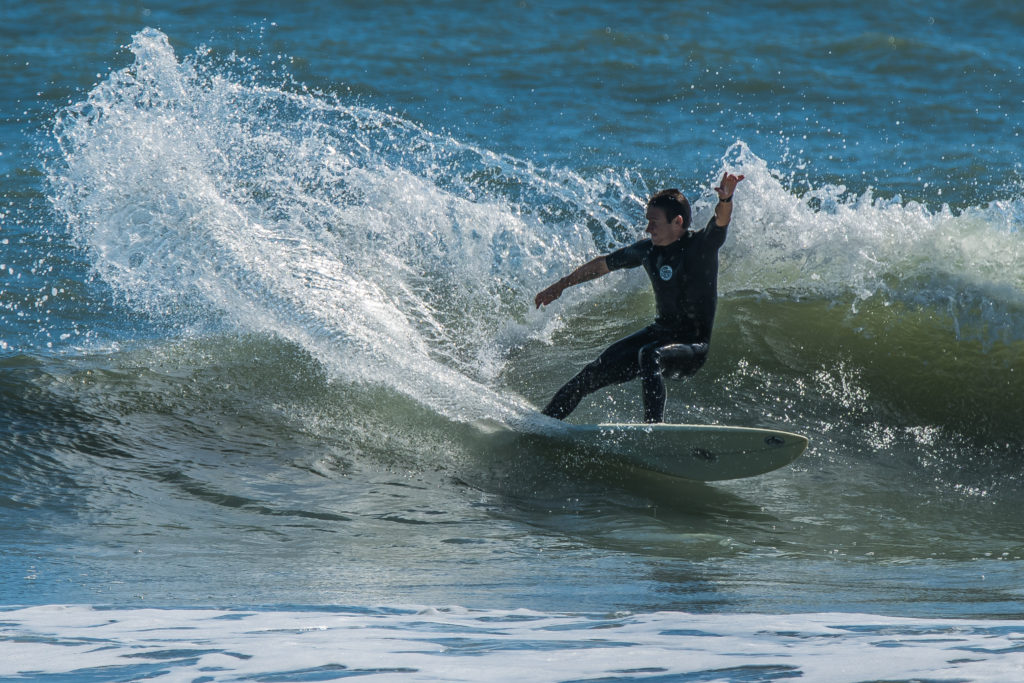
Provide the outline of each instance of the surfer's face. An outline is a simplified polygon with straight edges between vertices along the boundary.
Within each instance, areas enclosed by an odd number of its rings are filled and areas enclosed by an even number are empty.
[[[648,223],[646,231],[651,237],[654,246],[666,246],[678,240],[684,233],[682,216],[678,216],[671,221],[667,220],[664,209],[649,206],[646,213]]]

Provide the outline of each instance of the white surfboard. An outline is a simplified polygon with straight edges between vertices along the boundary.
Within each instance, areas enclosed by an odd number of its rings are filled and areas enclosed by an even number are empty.
[[[802,435],[775,430],[745,427],[678,424],[600,424],[582,425],[563,423],[565,428],[551,435],[560,440],[569,439],[590,452],[607,456],[641,469],[697,481],[713,481],[734,479],[759,475],[785,466],[801,455],[808,445],[808,439]]]

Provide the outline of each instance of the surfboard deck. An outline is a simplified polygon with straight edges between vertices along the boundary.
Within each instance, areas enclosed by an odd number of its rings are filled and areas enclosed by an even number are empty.
[[[798,434],[763,428],[685,424],[638,424],[616,423],[582,425],[563,423],[564,427],[549,436],[580,446],[593,453],[603,455],[641,469],[695,481],[717,481],[756,476],[788,465],[803,453],[808,445],[808,438]]]

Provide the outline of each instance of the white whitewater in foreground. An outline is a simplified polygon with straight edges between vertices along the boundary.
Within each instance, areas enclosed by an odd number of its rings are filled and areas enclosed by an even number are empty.
[[[325,681],[357,676],[374,680],[541,681],[572,680],[654,680],[757,681],[799,678],[812,681],[931,680],[1024,681],[1024,621],[917,619],[836,613],[784,615],[698,615],[674,612],[611,615],[551,614],[529,611],[393,608],[345,608],[334,611],[273,611],[186,609],[111,609],[51,605],[7,610],[0,618],[0,675],[6,679],[209,681]]]

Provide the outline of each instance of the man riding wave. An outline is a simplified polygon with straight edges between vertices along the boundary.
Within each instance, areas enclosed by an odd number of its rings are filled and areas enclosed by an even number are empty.
[[[566,288],[601,277],[615,270],[643,266],[653,286],[657,313],[653,324],[614,343],[559,390],[542,412],[551,417],[563,419],[573,411],[584,396],[606,386],[641,377],[645,423],[663,422],[666,396],[664,377],[676,379],[692,375],[702,367],[708,355],[717,301],[718,251],[726,239],[736,186],[745,176],[725,173],[716,190],[719,200],[712,217],[702,230],[690,231],[691,213],[689,202],[679,190],[670,189],[655,193],[648,202],[646,212],[648,238],[587,262],[536,295],[535,307],[549,304],[558,299]]]

